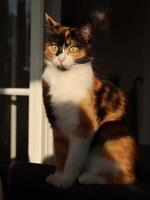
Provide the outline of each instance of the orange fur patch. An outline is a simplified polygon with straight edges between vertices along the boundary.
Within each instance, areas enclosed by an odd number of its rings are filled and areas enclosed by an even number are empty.
[[[107,122],[119,120],[125,114],[125,110],[126,100],[121,90],[118,90],[116,94],[114,94],[112,98],[115,99],[117,95],[118,96],[120,97],[120,103],[118,107],[114,112],[114,110],[110,102],[107,101],[106,98],[109,92],[110,92],[110,88],[108,87],[107,86],[104,94],[102,94],[102,101],[100,105],[98,106],[100,106],[106,110],[106,113],[105,118],[99,121],[97,117],[97,111],[95,106],[96,102],[96,97],[94,93],[94,91],[102,90],[101,89],[103,84],[101,83],[99,79],[97,79],[94,75],[93,85],[91,89],[89,89],[89,94],[87,97],[87,99],[82,99],[79,106],[80,108],[79,116],[80,122],[78,127],[75,133],[79,137],[87,137],[90,132],[95,130],[95,131],[103,124]]]
[[[51,45],[48,43],[47,42],[44,46],[44,54],[45,58],[51,58],[51,57],[56,55],[51,51],[49,47]]]
[[[96,76],[93,77],[94,81],[93,79],[94,84],[93,87],[95,88],[92,88],[96,91],[97,91],[101,88],[102,84],[99,79],[96,78]]]
[[[114,183],[125,184],[126,184],[134,182],[135,178],[135,174],[134,173],[136,157],[137,153],[136,150],[136,146],[135,142],[133,138],[129,136],[125,136],[117,139],[113,139],[106,141],[105,145],[104,143],[103,151],[104,155],[109,159],[111,159],[120,169],[120,173],[119,171],[118,176],[115,177],[111,176],[106,178],[111,180],[108,180]]]
[[[99,123],[100,123],[99,126],[100,126],[106,122],[111,121],[119,120],[120,119],[126,114],[125,111],[126,103],[126,99],[123,92],[119,89],[116,90],[114,94],[113,94],[111,99],[108,100],[109,93],[111,93],[111,88],[109,86],[105,86],[105,90],[102,95],[100,104],[99,106],[103,109],[104,109],[106,113],[104,117]],[[94,90],[97,91],[99,90],[100,91],[103,85],[103,83],[101,83],[99,79],[95,76],[94,79]],[[113,106],[114,105],[110,103],[112,102],[116,102],[118,97],[119,101],[119,103],[117,108],[114,109]]]
[[[95,97],[92,88],[89,90],[89,94],[87,98],[86,99],[82,99],[79,105],[80,110],[79,111],[79,116],[80,122],[75,132],[75,135],[81,138],[85,138],[89,136],[89,134],[95,133],[98,127],[98,123],[95,106]]]
[[[95,105],[95,98],[96,98],[94,94],[94,90],[98,90],[100,89],[102,84],[101,83],[99,80],[94,77],[92,78],[94,78],[93,83],[92,89],[91,87],[89,90],[89,94],[87,98],[86,99],[82,99],[79,106],[80,107],[79,114],[80,123],[79,124],[75,131],[75,135],[78,137],[83,138],[85,138],[89,136],[89,134],[93,133],[93,130],[95,134],[99,125],[98,123]]]

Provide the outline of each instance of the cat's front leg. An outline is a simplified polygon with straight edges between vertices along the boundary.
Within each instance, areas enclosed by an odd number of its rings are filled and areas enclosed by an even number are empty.
[[[72,136],[70,140],[69,150],[68,153],[66,161],[63,175],[63,179],[61,187],[66,188],[71,187],[74,183],[78,177],[85,162],[87,158],[89,147],[91,143],[92,137],[93,136],[89,136],[86,138],[81,138],[74,136]]]
[[[55,129],[53,131],[54,151],[55,158],[56,172],[53,174],[48,175],[46,178],[46,182],[55,186],[60,187],[62,187],[61,186],[63,182],[63,177],[64,167],[68,151],[68,141],[62,136],[61,132]]]

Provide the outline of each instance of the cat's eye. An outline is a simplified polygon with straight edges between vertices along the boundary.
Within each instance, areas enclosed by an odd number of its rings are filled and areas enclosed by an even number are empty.
[[[58,47],[56,44],[52,44],[51,46],[51,50],[55,53],[57,52],[59,48]]]
[[[68,51],[71,53],[77,53],[79,50],[79,48],[75,46],[71,46]]]

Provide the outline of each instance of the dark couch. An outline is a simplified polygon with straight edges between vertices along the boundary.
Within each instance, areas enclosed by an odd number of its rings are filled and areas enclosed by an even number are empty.
[[[45,177],[50,173],[54,173],[54,167],[52,166],[38,164],[24,163],[12,163],[9,169],[8,179],[8,183],[9,199],[13,200],[32,199],[38,199],[47,200],[45,199],[53,200],[57,199],[74,200],[93,200],[122,199],[132,199],[150,200],[150,158],[148,157],[150,152],[148,148],[142,148],[142,155],[139,163],[137,167],[137,179],[138,179],[136,183],[131,185],[81,185],[77,183],[72,188],[68,189],[61,189],[54,187],[50,185],[45,182]]]

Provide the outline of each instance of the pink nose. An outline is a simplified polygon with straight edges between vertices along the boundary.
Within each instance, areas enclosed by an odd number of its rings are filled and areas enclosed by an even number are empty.
[[[60,54],[58,57],[59,62],[62,63],[65,59],[65,55],[64,54]]]

